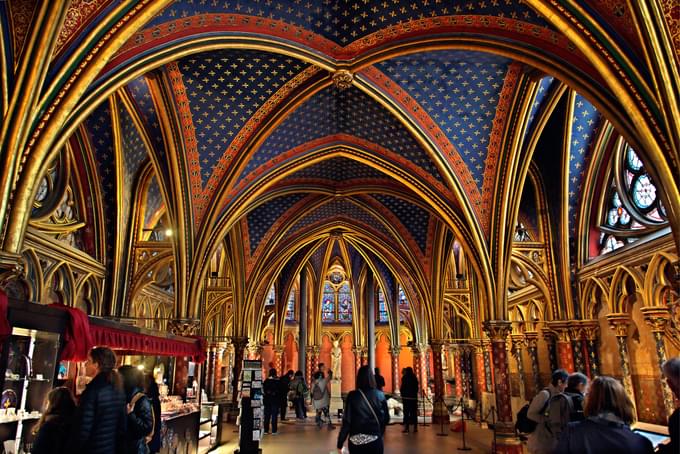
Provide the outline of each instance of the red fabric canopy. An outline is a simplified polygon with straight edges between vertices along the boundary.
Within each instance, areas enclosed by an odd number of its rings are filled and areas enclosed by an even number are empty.
[[[12,329],[8,320],[8,299],[6,293],[0,289],[0,340],[4,339],[11,334]]]
[[[202,338],[194,339],[194,342],[187,342],[182,340],[153,336],[110,327],[91,324],[90,329],[92,336],[93,344],[99,346],[105,346],[125,354],[151,355],[164,356],[189,356],[199,363],[205,361],[206,353],[204,348],[205,342]]]
[[[60,360],[71,361],[83,361],[87,359],[89,351],[93,344],[88,316],[81,310],[59,304],[52,304],[49,306],[68,312],[69,316],[69,324],[64,335],[64,346],[60,355]]]

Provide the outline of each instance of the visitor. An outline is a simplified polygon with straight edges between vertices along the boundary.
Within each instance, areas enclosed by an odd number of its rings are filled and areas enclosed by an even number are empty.
[[[412,423],[414,427],[414,433],[418,432],[417,419],[418,387],[418,380],[411,366],[403,369],[403,374],[401,378],[401,384],[400,389],[403,405],[403,422],[404,428],[401,432],[409,433],[409,427]]]
[[[65,387],[58,387],[49,392],[47,397],[44,411],[33,431],[35,438],[31,449],[31,453],[36,454],[65,454],[69,452],[68,445],[68,437],[71,432],[72,421],[76,411],[76,404],[73,396],[70,390]]]
[[[530,404],[527,414],[528,418],[537,423],[536,429],[528,436],[527,450],[532,454],[551,454],[557,443],[559,436],[552,431],[550,425],[550,421],[558,419],[562,421],[562,415],[546,414],[547,411],[551,411],[551,400],[556,396],[563,393],[567,386],[568,374],[564,369],[557,369],[552,373],[551,382],[548,387],[542,390],[534,396]],[[568,412],[564,417],[568,419]]]
[[[375,377],[369,366],[364,365],[357,372],[356,389],[348,394],[345,402],[341,429],[338,436],[337,449],[342,449],[345,441],[349,436],[349,450],[350,454],[368,453],[373,454],[382,454],[384,450],[383,439],[385,428],[389,421],[389,415],[384,394],[376,388]]]
[[[560,438],[557,446],[553,453],[558,454],[593,454],[606,453],[629,454],[653,454],[653,446],[648,439],[631,431],[629,426],[634,420],[634,406],[620,382],[609,376],[599,376],[593,380],[586,398],[584,412],[586,419],[582,421],[569,423]]]
[[[143,393],[144,381],[144,377],[142,372],[138,369],[130,365],[124,365],[118,369],[123,381],[123,385],[125,393],[127,405],[127,427],[125,445],[125,454],[149,454],[149,449],[147,443],[153,438],[154,424],[154,418],[151,401],[147,395]]]
[[[288,406],[288,398],[289,386],[294,374],[293,370],[288,370],[288,372],[279,379],[279,398],[280,420],[285,422]]]
[[[292,400],[297,420],[300,421],[307,418],[305,399],[308,392],[308,388],[306,384],[301,370],[295,371],[294,377],[289,386],[289,390],[294,392],[292,394],[293,399]]]
[[[268,374],[268,378],[263,382],[264,426],[265,434],[269,434],[271,420],[272,435],[278,435],[277,419],[280,408],[279,387],[280,385],[277,376],[277,372],[275,368],[270,368]]]
[[[161,408],[159,388],[152,374],[147,374],[145,377],[145,393],[148,397],[150,399],[153,412],[154,422],[153,435],[148,444],[150,454],[156,454],[160,452],[161,444],[160,436],[161,428]]]
[[[571,400],[571,406],[569,418],[569,422],[581,421],[585,419],[584,412],[584,400],[588,384],[588,380],[587,376],[580,372],[576,372],[569,375],[567,382],[567,386],[564,392]]]
[[[374,371],[375,373],[376,387],[379,391],[384,392],[385,383],[385,379],[381,374],[380,376],[380,371],[378,367],[375,367]]]
[[[112,454],[122,452],[124,448],[125,433],[127,428],[126,403],[120,376],[114,369],[116,362],[116,357],[111,349],[104,347],[95,347],[90,351],[88,360],[86,364],[86,372],[89,376],[96,374],[92,380],[86,387],[80,399],[75,421],[75,434],[71,452],[76,452],[80,454]]]
[[[316,413],[315,421],[318,428],[322,427],[324,423],[327,423],[329,429],[334,428],[329,413],[330,397],[330,393],[328,389],[328,383],[332,377],[332,373],[329,371],[328,377],[325,377],[323,371],[319,369],[314,376],[311,388],[312,394],[312,403]]]
[[[675,454],[680,452],[680,408],[676,408],[668,420],[668,426],[670,438],[670,443],[659,446],[659,452],[665,454]],[[662,366],[662,370],[668,385],[676,399],[680,399],[680,357],[675,357],[664,362]]]

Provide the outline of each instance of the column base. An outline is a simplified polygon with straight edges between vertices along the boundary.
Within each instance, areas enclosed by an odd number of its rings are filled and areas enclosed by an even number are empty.
[[[497,437],[495,445],[492,442],[492,452],[499,454],[523,454],[523,447],[521,442],[513,435],[497,434]]]
[[[450,421],[448,411],[444,403],[442,402],[437,402],[433,405],[432,418],[432,424],[449,424]]]

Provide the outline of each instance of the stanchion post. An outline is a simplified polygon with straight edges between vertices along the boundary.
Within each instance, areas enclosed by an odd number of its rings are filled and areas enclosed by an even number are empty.
[[[463,398],[464,397],[461,397],[460,402],[461,411],[462,419],[461,417],[462,425],[461,431],[462,433],[462,440],[463,446],[458,448],[458,450],[464,451],[468,451],[472,449],[468,447],[467,448],[465,435],[466,431],[465,414],[466,416],[465,408],[465,404]]]
[[[422,414],[422,427],[428,427],[429,425],[430,424],[426,423],[425,414],[425,402],[426,396],[423,390],[420,391],[420,392],[422,396],[421,402],[422,402],[421,406]]]

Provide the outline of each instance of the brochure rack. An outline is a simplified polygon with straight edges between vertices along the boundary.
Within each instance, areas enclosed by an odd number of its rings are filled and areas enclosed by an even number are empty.
[[[263,381],[262,372],[262,362],[258,360],[244,360],[239,385],[239,405],[240,411],[237,423],[239,427],[239,449],[235,450],[235,454],[257,454],[262,452],[259,446],[259,441],[261,440],[263,427],[263,400],[262,385]]]

